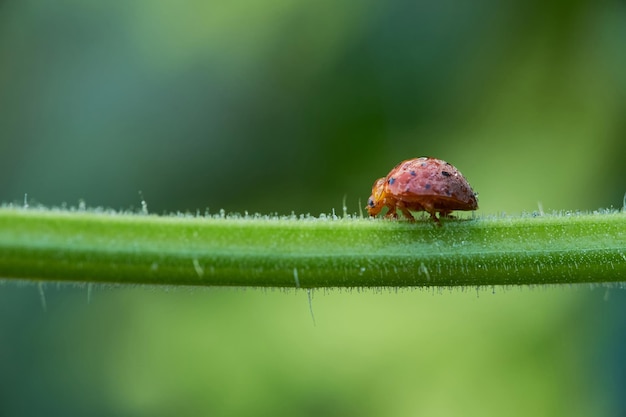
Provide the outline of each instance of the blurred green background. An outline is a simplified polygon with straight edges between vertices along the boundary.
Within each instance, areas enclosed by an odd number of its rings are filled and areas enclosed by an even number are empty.
[[[151,212],[194,211],[328,213],[346,198],[351,213],[369,197],[371,184],[401,160],[428,154],[454,163],[477,190],[482,214],[544,210],[591,210],[601,207],[621,207],[626,185],[626,5],[623,1],[515,2],[480,1],[298,2],[284,0],[180,1],[0,0],[0,202],[21,202],[25,197],[49,206],[85,204],[123,209],[139,206],[141,190]],[[0,285],[0,416],[78,415],[179,416],[212,415],[404,416],[411,415],[608,416],[625,414],[626,295],[619,289],[559,288],[377,292],[314,292],[315,327],[304,292],[207,289],[94,288],[89,304],[86,288],[46,285],[47,312],[42,309],[36,286]]]

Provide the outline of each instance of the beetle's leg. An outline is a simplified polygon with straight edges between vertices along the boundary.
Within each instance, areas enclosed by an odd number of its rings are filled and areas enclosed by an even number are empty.
[[[396,210],[396,206],[389,206],[389,210],[388,211],[385,215],[384,217],[386,218],[397,219],[398,216]]]
[[[454,219],[455,217],[450,214],[451,212],[450,210],[446,210],[444,211],[440,211],[439,217],[442,218]]]
[[[437,218],[436,213],[434,210],[433,211],[429,211],[430,216],[433,221],[437,227],[438,226],[441,227],[441,224],[439,218]]]
[[[398,207],[401,211],[406,219],[410,222],[415,222],[415,220],[414,216],[413,216],[403,202],[398,202]]]
[[[434,210],[432,211],[428,211],[430,215],[430,216],[433,221],[437,226],[441,226],[441,224],[439,218],[437,218],[436,213]]]
[[[441,224],[439,218],[437,218],[435,209],[432,204],[426,203],[422,203],[423,207],[424,205],[424,210],[428,212],[430,216],[433,221],[437,226],[441,226]]]

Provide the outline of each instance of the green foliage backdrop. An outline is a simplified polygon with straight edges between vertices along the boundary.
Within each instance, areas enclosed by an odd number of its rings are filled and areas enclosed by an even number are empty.
[[[620,1],[528,2],[337,2],[142,0],[104,2],[69,0],[51,2],[6,0],[0,3],[0,202],[39,202],[51,206],[87,204],[122,209],[139,208],[141,191],[152,214],[174,211],[318,213],[340,210],[345,195],[350,213],[365,204],[372,182],[402,159],[429,154],[455,163],[479,193],[480,213],[591,209],[622,206],[626,183],[623,160],[626,153],[626,6]],[[624,295],[620,289],[561,288],[507,289],[494,292],[427,291],[313,294],[314,327],[305,292],[123,288],[78,288],[44,285],[47,309],[43,311],[36,286],[0,285],[0,415],[262,415],[618,415],[626,410],[623,398]]]

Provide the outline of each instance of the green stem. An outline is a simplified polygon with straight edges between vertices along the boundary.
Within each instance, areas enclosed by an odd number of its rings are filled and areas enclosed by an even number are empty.
[[[471,220],[444,220],[442,227],[436,227],[429,221],[407,222],[351,218],[300,218],[155,216],[85,211],[67,211],[0,207],[0,278],[99,283],[274,287],[394,287],[524,285],[589,282],[594,283],[626,281],[626,213],[616,211],[592,214],[507,217],[482,217]]]

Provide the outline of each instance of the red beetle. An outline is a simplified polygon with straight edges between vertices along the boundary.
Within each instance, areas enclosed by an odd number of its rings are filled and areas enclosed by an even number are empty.
[[[415,220],[410,211],[427,211],[435,223],[441,224],[435,213],[440,212],[439,217],[448,217],[452,210],[476,210],[478,207],[476,195],[467,181],[457,168],[442,160],[429,157],[422,157],[403,161],[393,168],[386,177],[376,180],[372,188],[372,194],[368,201],[366,208],[370,216],[377,216],[385,205],[389,208],[385,218],[397,218],[397,212],[398,208],[409,221]]]

